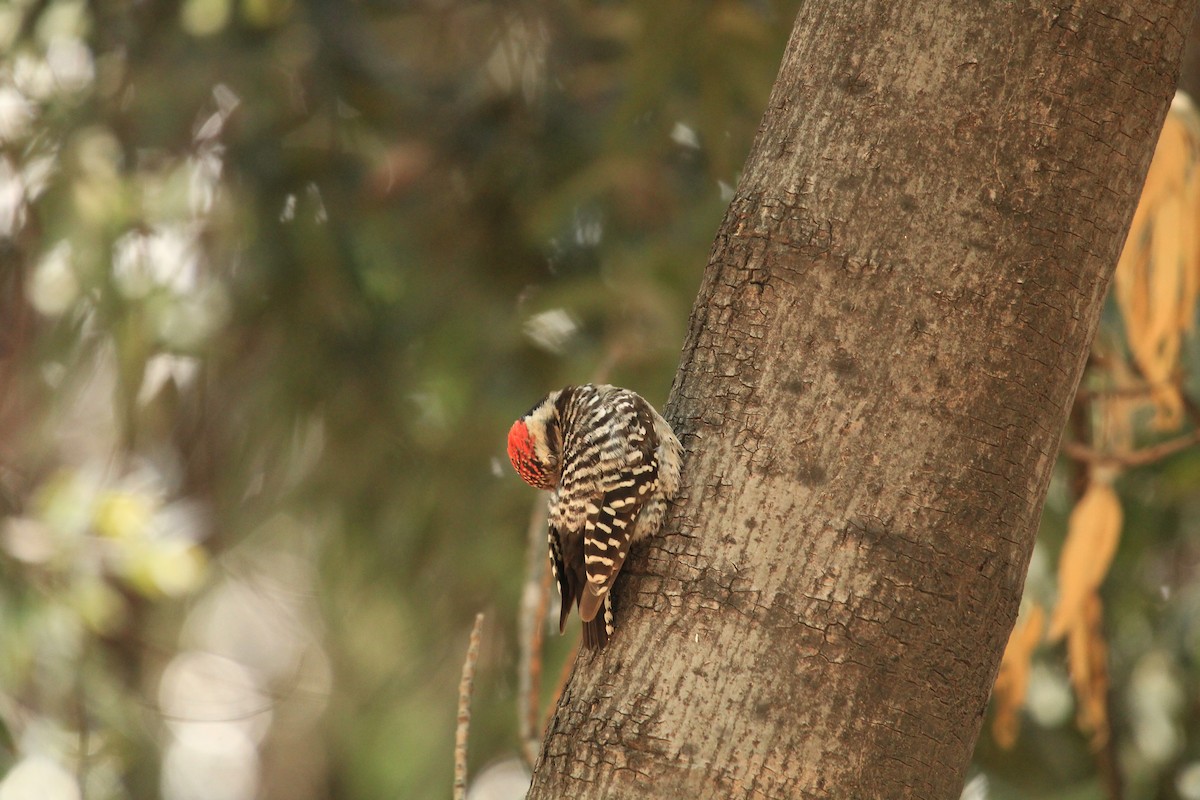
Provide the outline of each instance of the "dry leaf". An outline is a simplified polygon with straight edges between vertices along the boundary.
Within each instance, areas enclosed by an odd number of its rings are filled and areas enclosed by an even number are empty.
[[[1040,605],[1034,604],[1026,618],[1014,627],[1004,652],[993,690],[996,710],[992,728],[995,741],[1002,749],[1010,749],[1015,743],[1019,729],[1018,711],[1023,704],[1028,687],[1033,652],[1041,638],[1045,617],[1044,611]]]
[[[1122,511],[1119,499],[1109,482],[1097,480],[1094,475],[1086,491],[1072,511],[1069,519],[1067,535],[1058,565],[1058,602],[1053,615],[1047,637],[1051,641],[1057,641],[1075,625],[1077,619],[1083,612],[1088,599],[1100,586],[1116,552],[1122,521]]]
[[[1164,124],[1114,279],[1115,294],[1124,325],[1130,353],[1144,379],[1153,387],[1151,399],[1156,407],[1155,424],[1160,430],[1176,430],[1183,421],[1183,401],[1178,387],[1174,385],[1183,333],[1193,327],[1200,290],[1200,117],[1185,94],[1178,93]]]
[[[1108,742],[1109,724],[1107,713],[1107,694],[1109,684],[1107,666],[1107,646],[1102,629],[1103,613],[1101,599],[1093,592],[1086,599],[1079,615],[1074,618],[1068,637],[1068,664],[1071,681],[1078,701],[1077,724],[1082,731],[1089,734],[1092,748],[1097,751]]]

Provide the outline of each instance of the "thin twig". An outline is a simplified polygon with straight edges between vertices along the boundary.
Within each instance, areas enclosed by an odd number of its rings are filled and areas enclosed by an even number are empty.
[[[1181,369],[1165,382],[1154,383],[1150,381],[1141,365],[1135,360],[1131,360],[1130,363],[1135,375],[1151,387],[1158,386],[1167,386],[1176,388],[1185,411],[1195,426],[1200,427],[1200,406],[1183,387],[1184,374]]]
[[[520,646],[518,684],[518,732],[524,760],[531,770],[536,760],[540,739],[538,706],[540,690],[542,635],[550,598],[550,574],[547,568],[546,535],[547,504],[543,495],[538,493],[531,512],[527,536],[526,582],[522,595],[519,622],[519,640]]]
[[[478,612],[470,635],[469,644],[463,667],[459,690],[455,754],[454,800],[465,800],[467,783],[467,750],[470,721],[470,704],[473,688],[473,682],[479,647],[481,629],[484,615]]]
[[[1196,429],[1188,434],[1153,445],[1127,452],[1103,452],[1078,442],[1065,441],[1061,444],[1063,453],[1074,460],[1094,465],[1110,465],[1128,467],[1144,466],[1168,457],[1200,443],[1200,429]]]
[[[1150,397],[1165,389],[1175,388],[1182,392],[1183,373],[1177,373],[1168,379],[1160,381],[1150,381],[1144,378],[1138,370],[1141,382],[1136,384],[1093,389],[1082,387],[1078,389],[1076,397],[1082,399],[1103,398],[1135,398]]]
[[[1200,405],[1195,398],[1193,398],[1183,385],[1183,374],[1179,373],[1178,377],[1174,382],[1174,386],[1177,390],[1184,411],[1187,417],[1195,426],[1200,427]],[[1135,366],[1138,375],[1144,378],[1144,374],[1139,367]]]
[[[534,692],[527,717],[533,727],[532,731],[535,757],[542,730],[537,727],[538,723],[539,701],[538,697],[542,683],[542,650],[546,629],[545,625],[550,609],[553,576],[549,570],[544,570],[540,590],[540,601],[537,611],[537,619],[544,622],[536,627],[531,642],[533,657],[530,664],[530,676],[532,685],[538,691]]]

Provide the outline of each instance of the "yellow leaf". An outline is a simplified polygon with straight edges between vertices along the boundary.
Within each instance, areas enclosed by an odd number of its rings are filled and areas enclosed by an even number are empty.
[[[1058,602],[1053,615],[1047,637],[1051,641],[1058,641],[1075,624],[1089,598],[1101,584],[1115,554],[1122,524],[1122,509],[1118,498],[1110,483],[1093,480],[1070,514],[1066,540],[1058,563]]]
[[[1114,291],[1126,331],[1126,338],[1132,351],[1136,354],[1143,346],[1148,315],[1147,278],[1151,240],[1151,230],[1152,210],[1157,202],[1151,198],[1159,193],[1155,186],[1159,173],[1154,170],[1153,163],[1133,218],[1114,276]]]
[[[1173,349],[1177,351],[1178,342],[1172,340],[1171,334],[1182,327],[1178,319],[1183,278],[1182,269],[1185,262],[1183,251],[1183,206],[1181,196],[1177,194],[1162,198],[1154,213],[1152,234],[1153,248],[1153,262],[1150,274],[1151,287],[1148,327],[1156,347],[1147,355],[1154,359],[1166,355],[1172,356],[1170,364],[1153,364],[1156,375],[1169,376],[1170,368],[1174,367]]]
[[[1004,652],[993,690],[996,711],[993,723],[993,738],[1002,749],[1010,749],[1015,743],[1019,729],[1018,711],[1023,704],[1028,687],[1032,655],[1041,637],[1046,614],[1040,605],[1034,604],[1025,620],[1020,622],[1014,627]]]
[[[1068,638],[1068,668],[1078,703],[1077,723],[1082,731],[1091,735],[1091,747],[1097,751],[1107,743],[1109,732],[1109,723],[1107,715],[1107,696],[1109,683],[1107,668],[1107,646],[1102,629],[1102,604],[1098,595],[1092,592],[1084,601],[1079,615],[1073,619]]]
[[[1183,420],[1183,402],[1178,387],[1173,385],[1178,368],[1183,333],[1193,327],[1200,290],[1200,118],[1187,96],[1179,92],[1164,123],[1114,279],[1114,292],[1124,324],[1129,350],[1144,380],[1153,387],[1154,425],[1161,430],[1176,430]]]

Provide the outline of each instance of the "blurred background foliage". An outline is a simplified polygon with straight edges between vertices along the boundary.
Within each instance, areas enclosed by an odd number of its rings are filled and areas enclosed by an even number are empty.
[[[0,639],[0,800],[141,797],[197,799],[447,797],[451,786],[456,686],[473,614],[487,613],[470,731],[474,798],[520,797],[525,768],[517,756],[517,624],[533,495],[508,468],[502,444],[509,423],[548,389],[601,376],[665,401],[709,247],[765,104],[795,10],[794,2],[336,2],[332,0],[13,0],[0,7]],[[984,736],[969,791],[977,797],[1105,797],[1104,769],[1126,774],[1130,797],[1200,798],[1200,631],[1194,573],[1200,558],[1200,458],[1193,448],[1120,477],[1125,529],[1105,594],[1111,669],[1111,759],[1098,758],[1087,732],[1078,732],[1063,647],[1044,645],[1030,657],[1025,723],[1012,751]],[[1053,599],[1055,562],[1077,494],[1067,465],[1052,491],[1029,586]],[[547,640],[543,708],[571,651],[573,635]],[[1194,335],[1184,346],[1179,371],[1197,375]],[[1121,316],[1113,309],[1105,320],[1120,353]],[[1142,425],[1138,437],[1170,436]]]
[[[450,793],[455,695],[468,627],[476,611],[488,613],[473,716],[472,771],[516,754],[516,612],[525,570],[525,530],[535,495],[512,474],[503,450],[506,427],[548,389],[601,374],[664,401],[709,245],[763,108],[794,11],[784,3],[718,3],[362,2],[243,0],[123,3],[31,0],[0,6],[0,248],[5,289],[0,434],[4,515],[0,600],[0,772],[5,800],[21,786],[83,786],[86,797],[442,797]],[[551,684],[571,644],[554,637],[545,670]]]

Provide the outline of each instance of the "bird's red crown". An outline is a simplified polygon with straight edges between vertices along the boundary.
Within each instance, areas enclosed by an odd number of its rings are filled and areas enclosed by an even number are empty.
[[[523,480],[531,485],[539,487],[543,480],[542,470],[538,466],[534,451],[534,445],[527,426],[523,419],[518,419],[511,427],[508,436],[508,455],[513,466]]]
[[[520,461],[526,460],[532,456],[533,450],[533,444],[527,427],[524,421],[519,419],[511,426],[508,436],[508,454],[514,466]]]

